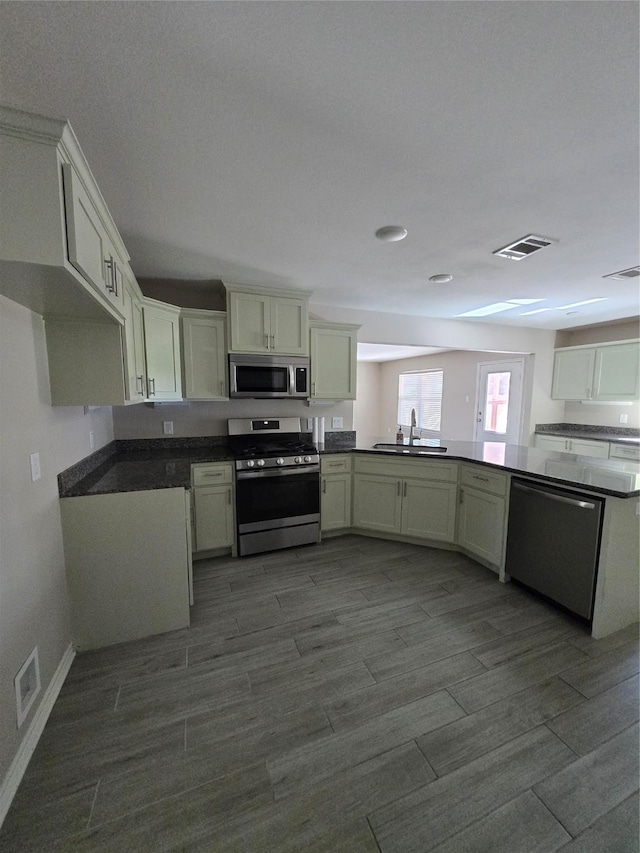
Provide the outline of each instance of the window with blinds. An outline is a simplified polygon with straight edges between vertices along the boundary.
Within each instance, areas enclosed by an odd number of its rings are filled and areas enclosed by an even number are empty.
[[[441,417],[443,378],[443,370],[429,370],[425,371],[399,374],[398,410],[398,424],[409,427],[411,423],[411,410],[415,409],[418,428],[438,432],[441,428]]]

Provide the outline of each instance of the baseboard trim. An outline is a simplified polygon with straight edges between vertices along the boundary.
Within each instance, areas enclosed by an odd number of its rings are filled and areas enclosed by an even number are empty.
[[[4,821],[31,758],[36,748],[50,714],[68,673],[76,654],[71,643],[67,648],[47,688],[15,757],[0,787],[0,828]]]

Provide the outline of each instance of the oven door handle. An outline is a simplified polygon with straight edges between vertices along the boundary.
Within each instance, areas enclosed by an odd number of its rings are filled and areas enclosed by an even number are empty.
[[[274,468],[258,471],[248,471],[244,470],[235,472],[238,480],[284,476],[319,473],[319,466],[306,466],[308,467],[290,468],[282,469]]]

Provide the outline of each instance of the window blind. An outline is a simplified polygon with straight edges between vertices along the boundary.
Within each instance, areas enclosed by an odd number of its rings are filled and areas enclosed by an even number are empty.
[[[402,373],[399,377],[398,410],[398,423],[408,427],[411,423],[411,410],[415,409],[418,428],[439,432],[441,428],[441,417],[443,378],[443,370],[429,370],[420,372]]]

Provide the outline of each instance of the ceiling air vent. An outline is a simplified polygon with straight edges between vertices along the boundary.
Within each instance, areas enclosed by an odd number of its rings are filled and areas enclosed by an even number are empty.
[[[493,254],[502,257],[513,260],[520,260],[558,241],[549,238],[532,235],[529,235],[500,249],[493,252]]]
[[[640,276],[640,266],[636,266],[631,268],[605,275],[603,278],[609,278],[618,281],[622,281],[628,279],[632,279]]]

